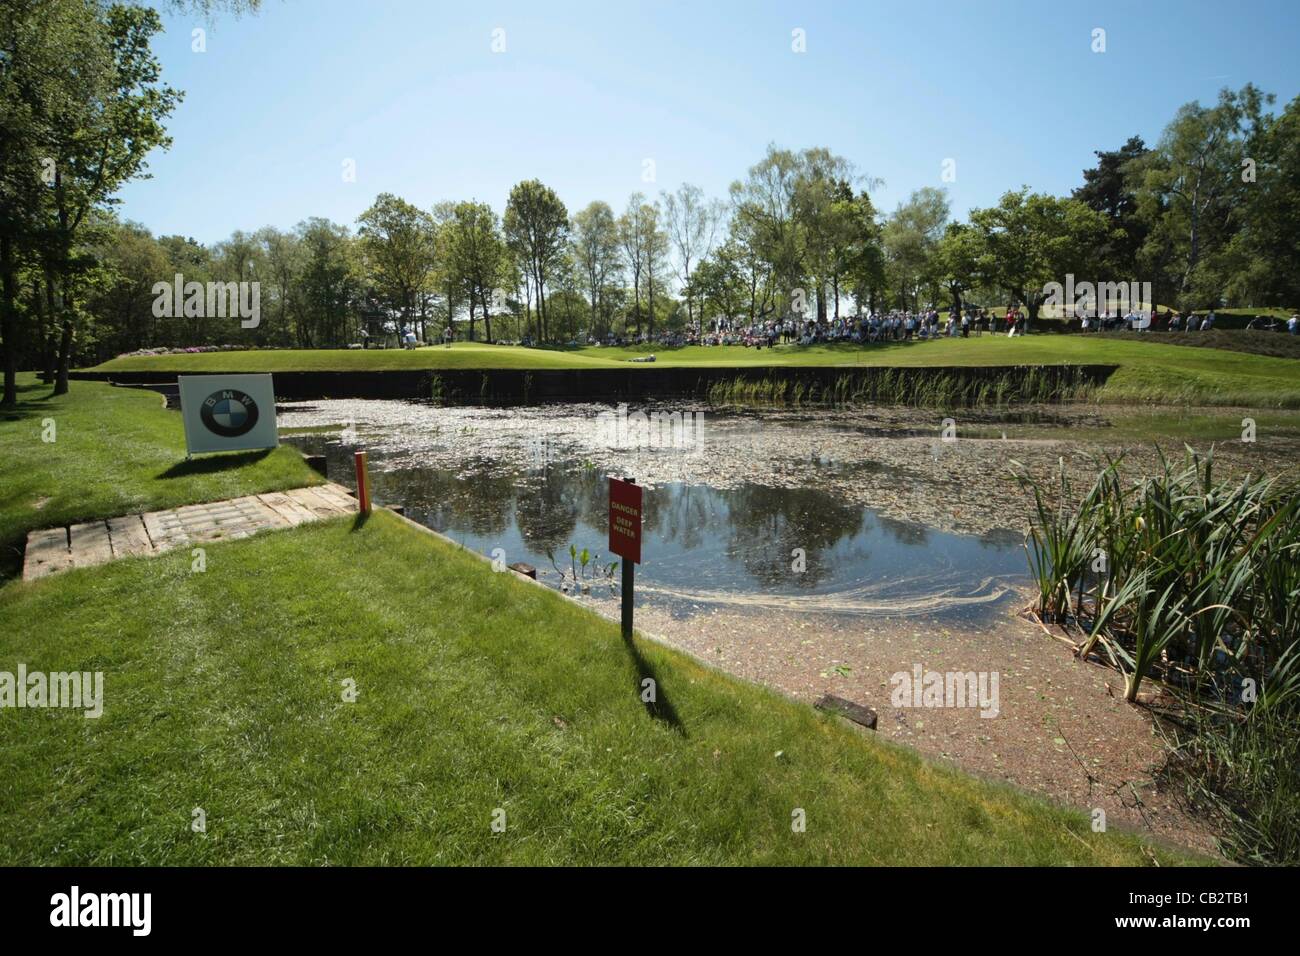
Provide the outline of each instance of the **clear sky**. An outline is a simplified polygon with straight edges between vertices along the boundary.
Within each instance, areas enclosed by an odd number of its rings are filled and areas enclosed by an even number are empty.
[[[1180,105],[1252,81],[1285,103],[1300,92],[1300,0],[1134,0],[1128,3],[1066,0],[936,0],[813,2],[436,2],[429,0],[264,0],[260,13],[207,23],[206,53],[191,51],[196,16],[169,16],[155,46],[167,81],[187,95],[168,125],[175,144],[151,157],[152,178],[126,187],[119,213],[162,234],[180,233],[211,242],[268,224],[288,228],[313,214],[350,224],[378,193],[389,190],[425,208],[442,199],[480,199],[501,211],[513,183],[534,176],[556,189],[572,212],[599,197],[620,211],[633,191],[658,192],[689,180],[717,197],[774,143],[785,147],[827,146],[885,184],[872,192],[878,208],[887,212],[919,186],[947,186],[957,218],[1023,183],[1039,191],[1068,194],[1097,149],[1114,149],[1135,133],[1152,142]],[[1092,52],[1095,28],[1105,29],[1105,53]],[[942,182],[943,161],[955,159],[955,182]],[[805,31],[806,53],[792,50],[795,29]],[[343,162],[355,160],[356,182],[344,182]]]

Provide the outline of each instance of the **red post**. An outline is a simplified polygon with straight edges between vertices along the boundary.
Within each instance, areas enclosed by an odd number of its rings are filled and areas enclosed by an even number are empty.
[[[371,506],[367,467],[367,451],[357,451],[354,456],[356,474],[357,496],[360,514],[368,516],[371,512]]]

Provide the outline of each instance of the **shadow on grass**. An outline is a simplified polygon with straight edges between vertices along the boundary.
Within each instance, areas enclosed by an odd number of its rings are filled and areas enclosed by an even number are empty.
[[[12,422],[34,417],[49,409],[54,398],[53,385],[39,382],[19,383],[17,387],[17,403],[12,405],[0,405],[0,421]],[[38,396],[36,392],[45,392]]]
[[[15,542],[0,542],[0,587],[12,580],[19,578],[22,573],[24,558],[24,537],[15,539]]]
[[[213,455],[190,459],[176,463],[158,475],[158,479],[172,479],[232,470],[252,465],[270,455],[273,449],[260,450],[220,455]]]
[[[634,641],[624,638],[623,642],[637,672],[635,693],[642,699],[647,712],[653,718],[664,722],[684,737],[688,736],[687,731],[678,714],[666,695],[662,683],[652,666],[642,655]],[[644,682],[648,679],[653,681],[653,700],[644,701]]]

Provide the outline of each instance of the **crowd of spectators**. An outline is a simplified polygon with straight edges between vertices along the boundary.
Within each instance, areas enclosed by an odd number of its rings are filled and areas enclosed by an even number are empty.
[[[691,329],[627,336],[610,335],[603,338],[588,338],[588,344],[615,346],[651,344],[667,347],[690,345],[712,346],[735,345],[759,349],[781,345],[808,345],[830,343],[863,344],[933,340],[943,337],[965,337],[1003,332],[1013,336],[1027,331],[1024,312],[1010,309],[1003,318],[988,310],[972,308],[954,317],[934,309],[917,312],[898,310],[827,319],[823,321],[796,316],[755,321],[714,319],[701,330]]]

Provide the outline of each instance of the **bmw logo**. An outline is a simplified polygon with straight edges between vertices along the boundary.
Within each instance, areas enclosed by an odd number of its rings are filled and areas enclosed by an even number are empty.
[[[246,434],[254,428],[257,423],[259,414],[256,402],[244,392],[232,389],[224,389],[213,393],[204,400],[201,407],[201,419],[206,428],[220,436],[230,438],[238,437]]]

